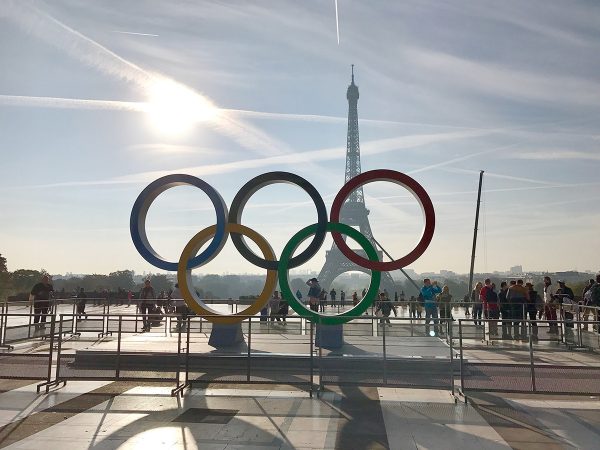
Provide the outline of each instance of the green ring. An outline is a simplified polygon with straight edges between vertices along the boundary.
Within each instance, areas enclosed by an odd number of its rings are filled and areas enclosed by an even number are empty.
[[[381,271],[372,270],[369,288],[364,298],[354,307],[343,313],[335,315],[325,315],[312,311],[300,302],[292,292],[289,286],[288,262],[295,251],[303,241],[317,232],[317,223],[303,228],[293,236],[283,249],[279,262],[278,272],[281,294],[295,312],[302,316],[308,317],[311,321],[327,325],[336,325],[345,323],[363,314],[371,305],[377,296],[381,279]],[[355,240],[363,249],[371,261],[379,261],[377,253],[370,241],[359,231],[343,223],[337,223],[327,222],[326,231],[335,231],[346,235]]]

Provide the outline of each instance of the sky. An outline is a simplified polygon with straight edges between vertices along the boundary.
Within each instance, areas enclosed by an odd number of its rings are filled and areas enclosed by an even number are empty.
[[[290,171],[307,179],[319,190],[328,208],[344,182],[348,103],[345,96],[353,63],[360,96],[358,105],[362,170],[393,169],[410,175],[428,191],[436,210],[436,231],[428,250],[409,267],[418,272],[449,270],[465,274],[469,269],[479,171],[485,170],[475,271],[503,271],[517,264],[529,271],[599,270],[600,130],[600,3],[592,1],[521,0],[444,2],[420,0],[370,2],[338,0],[337,28],[335,1],[145,1],[129,2],[58,0],[50,2],[0,0],[0,253],[7,258],[9,270],[42,268],[52,273],[106,273],[122,269],[161,273],[137,254],[128,231],[132,204],[146,185],[161,176],[180,172],[196,176],[213,185],[229,205],[240,187],[257,175],[274,170]],[[200,230],[215,223],[216,216],[208,198],[199,189],[178,186],[161,194],[151,207],[147,221],[148,237],[156,251],[170,261],[177,261],[187,242]],[[364,187],[371,228],[377,240],[396,259],[409,252],[420,239],[424,222],[418,202],[404,188],[382,180]],[[276,183],[253,194],[244,211],[242,223],[263,234],[278,255],[295,232],[317,220],[311,199],[298,187]],[[262,270],[245,261],[228,241],[218,257],[193,273],[258,273]],[[332,241],[329,235],[319,253],[296,270],[320,271]]]

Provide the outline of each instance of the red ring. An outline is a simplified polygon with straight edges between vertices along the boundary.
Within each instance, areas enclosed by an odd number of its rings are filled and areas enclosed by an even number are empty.
[[[405,267],[415,261],[425,252],[433,237],[435,226],[435,214],[433,205],[429,196],[423,187],[414,179],[403,173],[391,170],[381,169],[362,173],[350,180],[340,189],[333,202],[330,215],[330,222],[339,223],[341,209],[347,197],[354,191],[365,184],[375,181],[390,181],[402,186],[411,192],[420,203],[425,217],[425,229],[419,242],[413,250],[402,258],[392,261],[371,261],[360,256],[350,249],[340,233],[332,231],[334,241],[341,252],[351,261],[358,265],[371,270],[388,271],[396,270]]]

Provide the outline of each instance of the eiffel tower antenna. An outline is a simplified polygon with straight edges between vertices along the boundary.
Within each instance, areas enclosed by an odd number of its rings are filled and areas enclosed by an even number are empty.
[[[361,173],[360,147],[357,104],[359,97],[359,91],[354,79],[354,63],[351,67],[351,82],[347,89],[348,113],[347,147],[345,173],[345,183]],[[354,227],[358,227],[361,233],[373,244],[374,248],[379,249],[373,237],[368,217],[369,212],[365,204],[363,188],[362,186],[349,195],[342,208],[340,216],[340,221]],[[331,249],[326,254],[326,260],[318,278],[322,287],[328,289],[337,276],[350,271],[358,271],[370,274],[369,270],[357,265],[350,261],[342,254],[334,243]],[[387,289],[389,294],[393,295],[395,287],[392,277],[388,272],[382,272],[381,289]],[[366,258],[365,252],[361,249],[353,251]],[[382,261],[383,253],[378,249],[378,258]]]

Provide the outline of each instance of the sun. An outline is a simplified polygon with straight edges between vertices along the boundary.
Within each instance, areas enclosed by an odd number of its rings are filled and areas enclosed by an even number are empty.
[[[163,134],[174,137],[183,135],[191,130],[197,123],[216,119],[218,115],[218,109],[207,98],[187,87],[168,78],[158,78],[150,82],[147,88],[148,99],[146,111],[154,129]]]

